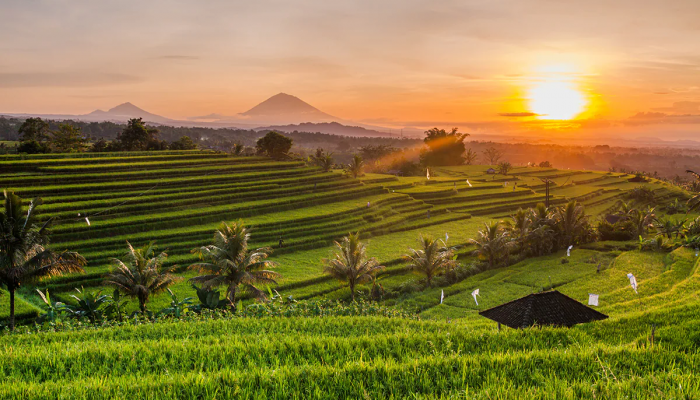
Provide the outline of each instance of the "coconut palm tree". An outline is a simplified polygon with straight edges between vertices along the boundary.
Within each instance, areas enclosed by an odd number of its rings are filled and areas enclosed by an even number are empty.
[[[557,208],[554,214],[555,225],[561,236],[561,243],[565,247],[575,244],[580,239],[587,235],[589,232],[590,225],[583,206],[580,205],[574,200],[567,203],[566,206]]]
[[[688,200],[687,205],[688,203],[688,208],[687,212],[693,211],[699,207],[700,207],[700,193],[698,193]],[[696,179],[696,181],[700,182],[700,174],[691,170],[686,170],[686,172],[692,174]]]
[[[333,168],[334,162],[333,155],[331,152],[330,154],[326,154],[322,157],[317,160],[317,165],[322,168],[323,172],[331,172],[329,171]]]
[[[352,300],[355,301],[355,291],[356,285],[371,281],[374,275],[386,267],[379,265],[377,260],[373,257],[369,259],[366,253],[366,245],[361,242],[359,233],[351,234],[343,238],[341,242],[334,242],[337,250],[332,259],[324,259],[324,272],[342,282],[347,282],[350,288]]]
[[[250,251],[248,245],[250,234],[241,221],[229,223],[222,222],[215,232],[212,244],[193,250],[203,262],[192,264],[189,268],[204,274],[190,279],[192,283],[200,283],[204,289],[209,289],[222,286],[226,287],[226,297],[232,310],[236,311],[236,297],[238,292],[242,290],[259,299],[266,299],[266,293],[254,285],[259,284],[278,284],[274,279],[281,275],[268,269],[274,267],[276,263],[266,260],[272,250],[268,248],[260,248]]]
[[[163,292],[178,279],[170,272],[177,266],[163,267],[163,263],[167,259],[167,255],[164,251],[156,255],[155,243],[152,242],[142,248],[135,248],[127,241],[128,251],[123,261],[115,258],[111,260],[115,268],[108,274],[105,283],[118,289],[128,296],[137,298],[142,314],[147,311],[146,304],[149,300],[150,295]]]
[[[643,236],[647,231],[649,227],[653,226],[653,223],[656,221],[655,208],[651,207],[647,207],[647,209],[643,210],[635,210],[635,212],[631,214],[630,219],[634,225],[636,230],[636,236],[639,237]]]
[[[457,261],[453,260],[454,254],[453,250],[447,247],[442,240],[436,239],[421,235],[419,238],[420,249],[410,249],[411,254],[403,256],[409,263],[408,267],[417,273],[425,275],[427,280],[426,286],[431,288],[433,277],[453,268],[457,265]]]
[[[40,225],[38,219],[37,207],[42,203],[38,197],[31,202],[25,215],[22,205],[22,199],[12,192],[4,190],[4,212],[0,212],[0,284],[6,287],[10,296],[10,315],[9,319],[10,329],[14,329],[15,321],[15,292],[23,284],[32,282],[48,276],[54,276],[74,272],[83,272],[83,267],[86,263],[85,259],[77,253],[68,251],[56,252],[47,248],[49,237],[48,229],[51,219]]]
[[[328,172],[332,169],[334,161],[333,158],[333,153],[326,153],[321,149],[319,147],[314,155],[309,156],[309,162],[317,166],[322,168],[323,172]]]
[[[514,235],[516,239],[521,240],[527,236],[530,231],[533,224],[532,212],[519,208],[516,213],[511,216],[511,228]]]
[[[471,239],[468,241],[476,246],[475,255],[487,260],[489,268],[493,268],[507,253],[511,245],[509,235],[507,231],[503,229],[502,222],[498,221],[493,221],[488,223],[484,223],[484,229],[479,231],[476,239]]]
[[[533,226],[538,227],[544,225],[550,225],[552,221],[552,214],[548,208],[542,203],[538,203],[531,211],[531,218]]]
[[[363,175],[364,161],[360,155],[354,155],[351,163],[346,166],[345,172],[351,175],[355,178]]]

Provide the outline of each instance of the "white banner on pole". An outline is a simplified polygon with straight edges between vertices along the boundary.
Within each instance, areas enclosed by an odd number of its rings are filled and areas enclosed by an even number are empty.
[[[639,293],[638,292],[637,290],[638,286],[636,279],[634,275],[630,273],[628,273],[627,276],[629,278],[631,287],[634,289],[635,293]]]
[[[481,291],[477,288],[472,293],[472,295],[474,299],[477,306],[479,305],[477,300],[477,296],[480,296],[479,292]]]
[[[599,295],[597,294],[589,294],[589,298],[588,305],[594,306],[598,306],[600,304],[598,303]]]

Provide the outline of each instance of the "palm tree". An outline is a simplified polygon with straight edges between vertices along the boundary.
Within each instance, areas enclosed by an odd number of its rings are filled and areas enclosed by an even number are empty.
[[[493,268],[507,252],[510,247],[509,237],[508,233],[502,226],[502,222],[498,221],[483,224],[485,229],[478,231],[476,239],[470,239],[469,242],[475,245],[477,249],[473,252],[480,257],[487,260],[489,268]]]
[[[566,247],[574,244],[580,238],[588,233],[589,227],[588,218],[585,213],[584,207],[580,205],[574,199],[566,204],[566,206],[557,208],[554,215],[554,219],[557,227],[563,239],[562,244]]]
[[[51,218],[39,226],[37,218],[37,207],[42,203],[39,198],[32,200],[25,215],[22,206],[22,199],[14,193],[4,190],[4,212],[0,213],[0,284],[6,287],[10,295],[10,329],[14,329],[15,321],[15,292],[22,284],[32,282],[45,277],[54,276],[74,272],[83,272],[83,267],[87,262],[79,253],[64,251],[59,253],[46,248],[49,242],[48,229]]]
[[[512,229],[517,239],[522,239],[527,236],[533,224],[532,212],[519,208],[516,213],[511,216],[512,221],[511,223]]]
[[[334,160],[333,159],[333,153],[326,153],[320,148],[316,150],[316,154],[309,156],[309,160],[312,164],[322,168],[323,172],[328,172],[332,169]]]
[[[378,265],[378,261],[373,257],[368,259],[366,252],[366,245],[361,242],[359,233],[351,234],[343,238],[341,242],[334,242],[337,249],[333,259],[324,259],[324,271],[328,274],[342,282],[347,282],[350,288],[352,300],[355,301],[355,286],[359,284],[371,281],[374,275],[386,267]]]
[[[411,254],[403,256],[409,261],[408,268],[412,269],[414,272],[425,275],[427,280],[427,287],[431,287],[433,277],[453,268],[457,265],[457,261],[453,260],[454,253],[452,249],[446,247],[445,243],[441,240],[434,239],[421,235],[419,239],[420,249],[416,250],[411,248],[410,250]]]
[[[363,175],[364,161],[360,155],[354,155],[351,163],[346,166],[345,172],[351,175],[355,178]]]
[[[531,218],[534,226],[550,225],[552,221],[552,214],[548,208],[546,207],[544,203],[538,203],[535,208],[531,209]]]
[[[226,296],[232,310],[236,311],[236,296],[240,286],[255,298],[260,299],[265,299],[266,295],[264,291],[255,286],[255,284],[278,284],[274,279],[281,275],[267,269],[274,267],[276,263],[266,260],[272,250],[268,248],[259,248],[249,252],[248,245],[250,234],[241,221],[228,224],[223,221],[215,232],[212,244],[193,250],[203,262],[192,264],[189,268],[205,274],[189,279],[194,283],[201,283],[204,288],[209,289],[222,286],[226,286]]]
[[[634,225],[636,230],[636,236],[639,237],[643,236],[647,231],[650,226],[656,221],[655,208],[648,206],[646,210],[636,210],[631,215],[630,219]]]
[[[631,203],[627,202],[621,201],[615,214],[621,217],[622,220],[626,220],[633,217],[636,212],[637,214],[638,210],[633,207]]]
[[[668,218],[663,220],[658,221],[654,226],[658,235],[665,236],[671,239],[675,231],[675,223],[670,219]]]
[[[142,248],[135,249],[127,240],[128,251],[125,257],[125,262],[115,258],[111,260],[116,268],[108,274],[105,283],[118,289],[128,296],[137,298],[142,313],[147,312],[146,305],[151,294],[156,294],[164,291],[178,279],[170,272],[177,266],[166,267],[162,266],[167,257],[165,251],[157,255],[154,241]]]
[[[332,169],[334,164],[334,160],[332,156],[334,154],[330,153],[325,155],[319,159],[317,161],[317,165],[322,168],[323,172],[328,172]]]
[[[696,194],[692,197],[692,198],[688,200],[687,205],[688,203],[688,212],[697,209],[700,205],[700,193]],[[700,174],[691,170],[686,170],[686,172],[691,174],[695,177],[698,182],[700,182]]]
[[[231,148],[231,154],[237,156],[243,155],[242,154],[243,152],[245,148],[246,147],[242,144],[238,143],[234,143]]]

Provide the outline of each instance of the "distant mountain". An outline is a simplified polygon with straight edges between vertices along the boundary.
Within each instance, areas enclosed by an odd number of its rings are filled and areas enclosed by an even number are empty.
[[[166,123],[171,122],[170,119],[148,112],[128,102],[119,105],[106,111],[100,110],[99,109],[80,117],[85,119],[110,120],[125,121],[132,118],[143,118],[143,120],[147,122]]]
[[[386,131],[379,131],[357,126],[349,126],[341,124],[337,122],[323,123],[310,123],[306,123],[283,125],[278,125],[256,128],[256,130],[274,130],[282,132],[291,132],[295,131],[306,132],[318,132],[335,135],[361,137],[388,137],[390,136],[397,137],[401,134],[397,131],[392,132]]]
[[[291,124],[297,123],[312,122],[316,123],[337,121],[341,119],[325,113],[298,98],[284,93],[280,93],[271,97],[247,111],[238,115],[250,120],[272,123]]]

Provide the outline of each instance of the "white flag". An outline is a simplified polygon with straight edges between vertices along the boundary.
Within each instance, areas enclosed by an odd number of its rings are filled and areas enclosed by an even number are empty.
[[[573,249],[573,245],[570,245],[567,249],[567,257],[569,257],[572,249]]]
[[[597,294],[589,294],[589,298],[588,305],[597,306],[599,305],[598,302],[599,295]]]
[[[639,293],[637,291],[638,285],[636,279],[633,274],[629,273],[627,275],[628,279],[629,277],[631,287],[634,289],[635,293]]]
[[[91,225],[89,220],[87,216],[86,215],[85,220],[86,222],[89,227]]]
[[[447,232],[445,235],[446,241],[445,239],[446,243],[449,239],[449,236]]]
[[[470,186],[468,187],[472,187],[472,185],[467,178],[466,183]]]
[[[478,287],[477,290],[476,288],[472,293],[472,295],[474,299],[477,306],[479,305],[477,300],[477,296],[480,296]]]
[[[444,296],[444,290],[442,290],[441,293],[440,304],[443,304]]]
[[[426,176],[428,180],[430,180],[430,176],[429,169],[426,169]]]

